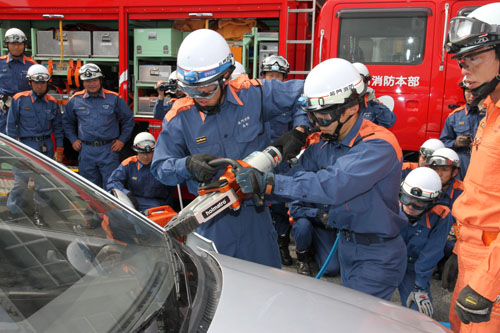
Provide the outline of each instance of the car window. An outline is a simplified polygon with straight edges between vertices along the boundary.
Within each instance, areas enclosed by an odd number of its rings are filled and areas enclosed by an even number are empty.
[[[114,202],[99,190],[88,185],[65,167],[48,160],[21,144],[0,135],[0,238],[0,330],[68,332],[70,327],[74,332],[109,331],[131,331],[144,318],[160,308],[172,289],[174,282],[170,247],[162,232]]]
[[[375,10],[371,12],[362,10],[358,11],[353,10],[349,12],[343,12],[339,14],[340,18],[338,56],[352,62],[361,62],[365,64],[384,64],[413,65],[420,64],[424,58],[427,16],[425,11],[415,11],[387,12],[383,15]]]

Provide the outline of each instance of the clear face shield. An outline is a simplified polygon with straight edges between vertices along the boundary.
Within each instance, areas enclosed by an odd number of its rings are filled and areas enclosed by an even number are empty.
[[[448,34],[446,48],[449,53],[458,53],[462,48],[466,47],[481,46],[483,43],[486,47],[489,42],[493,41],[500,33],[500,26],[496,25],[492,25],[476,19],[462,16],[451,18]],[[458,57],[456,56],[452,58]]]

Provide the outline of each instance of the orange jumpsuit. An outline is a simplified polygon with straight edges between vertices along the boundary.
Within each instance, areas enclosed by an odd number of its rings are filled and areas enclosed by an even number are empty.
[[[459,273],[450,308],[450,321],[453,332],[500,332],[500,306],[497,301],[500,291],[500,237],[496,237],[500,231],[500,101],[494,104],[489,96],[486,101],[488,108],[486,115],[481,121],[473,144],[471,162],[464,183],[465,191],[455,202],[452,211],[460,228],[457,242],[454,251],[458,257]],[[454,308],[459,292],[468,284],[474,290],[494,303],[490,321],[482,323],[471,323],[467,325],[461,322],[455,312]]]

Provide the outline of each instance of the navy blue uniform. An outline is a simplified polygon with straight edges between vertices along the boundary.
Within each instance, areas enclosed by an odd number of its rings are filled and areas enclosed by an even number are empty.
[[[312,248],[314,251],[314,257],[318,267],[322,267],[329,255],[336,238],[337,232],[332,228],[327,229],[317,217],[320,208],[324,213],[329,211],[329,205],[316,205],[298,201],[294,201],[289,205],[290,215],[295,221],[292,227],[292,234],[294,238],[297,251],[301,252]],[[340,266],[337,253],[333,256],[325,271],[325,275],[330,276],[335,276],[339,274],[340,270]]]
[[[106,188],[109,192],[113,189],[117,189],[127,194],[131,192],[137,200],[140,211],[155,207],[167,205],[171,205],[174,192],[174,187],[164,185],[155,178],[151,172],[150,164],[144,165],[138,160],[137,156],[132,156],[122,161],[118,168],[114,170],[108,180]]]
[[[360,116],[342,142],[321,142],[308,146],[298,164],[290,171],[288,176],[277,174],[275,178],[274,194],[294,200],[330,205],[329,215],[332,219],[328,222],[340,231],[339,254],[343,284],[348,287],[389,300],[393,292],[402,280],[406,267],[406,248],[399,231],[406,221],[399,215],[398,196],[401,178],[402,158],[402,151],[394,135],[384,128],[364,119]]]
[[[158,138],[152,165],[152,173],[166,185],[174,185],[186,182],[190,192],[196,195],[198,183],[186,169],[186,160],[189,155],[207,153],[219,157],[227,157],[233,159],[242,159],[255,151],[263,150],[270,142],[270,135],[265,129],[265,122],[287,110],[291,114],[304,116],[297,103],[297,99],[303,91],[303,81],[295,80],[284,82],[274,80],[270,81],[250,80],[244,76],[240,76],[236,80],[232,80],[226,88],[225,98],[218,113],[208,116],[197,110],[192,99],[186,97],[177,100],[163,121],[163,128]],[[282,267],[276,235],[268,208],[256,209],[252,200],[245,200],[238,212],[225,211],[196,229],[198,233],[214,241],[219,252],[234,257],[276,267]]]
[[[18,59],[13,59],[10,53],[1,57],[0,58],[0,94],[12,97],[16,94],[20,92],[31,90],[26,77],[28,68],[37,63],[30,58],[23,55],[23,56]],[[7,113],[0,111],[0,132],[6,134]]]
[[[99,186],[104,187],[110,175],[120,165],[119,153],[111,151],[113,140],[117,139],[124,143],[128,140],[132,133],[134,125],[133,115],[123,98],[116,93],[102,88],[97,97],[93,97],[84,90],[76,93],[71,97],[66,106],[63,118],[64,133],[72,144],[78,139],[82,141],[82,146],[79,156],[79,173],[86,178]]]
[[[444,249],[449,231],[453,223],[452,216],[449,208],[443,205],[436,205],[430,210],[421,215],[415,222],[409,223],[401,232],[402,237],[407,245],[408,263],[404,279],[398,288],[400,293],[402,305],[406,305],[407,298],[414,288],[415,285],[427,291],[432,302],[430,290],[430,278],[435,267],[444,254]],[[417,310],[415,303],[413,303],[412,308]]]
[[[459,136],[466,136],[470,135],[474,138],[480,122],[485,115],[485,111],[477,108],[471,108],[467,103],[466,105],[458,108],[451,112],[446,120],[439,139],[444,143],[445,147],[454,149],[457,153],[460,159],[460,167],[459,172],[456,178],[460,180],[463,180],[467,171],[470,161],[470,156],[471,154],[470,147],[454,147],[455,140]]]

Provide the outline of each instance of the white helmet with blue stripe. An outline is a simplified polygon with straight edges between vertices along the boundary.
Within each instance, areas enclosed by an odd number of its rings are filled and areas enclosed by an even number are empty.
[[[181,87],[192,86],[203,86],[221,80],[228,79],[234,69],[234,57],[225,39],[218,33],[212,30],[206,29],[199,29],[189,34],[183,41],[178,51],[177,64],[177,77]]]

